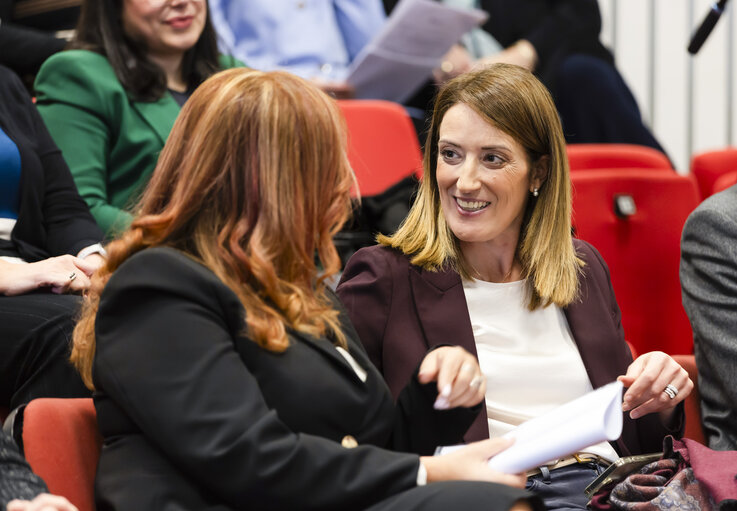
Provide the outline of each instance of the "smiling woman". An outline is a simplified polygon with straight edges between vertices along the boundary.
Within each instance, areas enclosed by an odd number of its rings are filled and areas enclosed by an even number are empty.
[[[500,64],[450,80],[438,93],[426,146],[423,181],[417,198],[404,224],[391,237],[379,237],[380,246],[359,250],[347,264],[338,292],[374,364],[381,370],[395,395],[426,351],[451,342],[475,354],[486,380],[485,409],[465,435],[466,441],[502,436],[522,423],[618,378],[628,388],[624,398],[625,419],[622,437],[616,442],[592,445],[557,464],[555,460],[529,476],[527,486],[542,496],[548,509],[586,509],[584,489],[604,467],[621,456],[662,450],[662,437],[682,431],[682,401],[694,387],[685,370],[664,353],[646,353],[633,362],[622,331],[620,314],[605,265],[596,248],[571,236],[571,186],[561,123],[549,92],[531,73],[518,66]]]
[[[207,2],[203,0],[84,0],[72,50],[59,53],[45,62],[36,79],[37,102],[40,113],[69,165],[77,187],[99,225],[110,238],[125,228],[132,220],[132,208],[146,185],[180,108],[198,85],[219,70],[240,65],[236,60],[218,56],[215,32],[209,21]]]

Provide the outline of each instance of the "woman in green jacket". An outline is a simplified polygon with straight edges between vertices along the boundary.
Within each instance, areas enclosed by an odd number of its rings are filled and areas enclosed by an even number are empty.
[[[146,185],[181,106],[200,83],[219,70],[239,65],[236,60],[218,56],[215,32],[210,23],[207,2],[203,0],[84,0],[75,38],[70,45],[72,50],[59,53],[47,60],[40,70],[35,83],[38,109],[70,168],[77,187],[103,231],[109,238],[126,228],[132,219],[132,208]]]

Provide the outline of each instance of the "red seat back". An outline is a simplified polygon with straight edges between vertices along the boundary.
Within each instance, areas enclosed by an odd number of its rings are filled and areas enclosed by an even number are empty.
[[[609,266],[614,289],[621,311],[625,335],[640,355],[657,349],[671,354],[692,353],[692,336],[689,322],[681,304],[679,273],[681,230],[688,215],[699,202],[696,186],[690,178],[673,172],[645,172],[627,169],[581,171],[571,173],[573,185],[573,223],[577,237],[593,244],[600,252]],[[622,219],[616,214],[614,204],[617,195],[631,196],[637,211],[631,216]]]
[[[718,177],[714,183],[712,190],[712,194],[715,194],[729,188],[737,183],[737,170],[730,172],[726,173]]]
[[[644,146],[629,144],[568,144],[567,150],[571,171],[598,169],[629,168],[654,169],[661,169],[672,170],[672,165],[665,154],[655,149]]]
[[[54,398],[44,398],[31,401],[24,410],[22,435],[25,456],[34,472],[38,474],[46,483],[51,493],[64,496],[81,511],[94,511],[94,481],[102,442],[97,426],[95,409],[91,398],[68,399]]]
[[[422,157],[420,147],[412,121],[402,106],[395,103],[379,100],[343,100],[338,102],[346,120],[348,132],[348,157],[357,178],[359,191],[364,196],[376,195],[384,191],[404,178],[414,174],[420,179],[422,172]]]
[[[691,172],[696,179],[702,199],[711,195],[714,191],[714,186],[717,180],[723,175],[737,170],[737,148],[727,148],[722,150],[717,150],[704,152],[694,155],[691,162]]]

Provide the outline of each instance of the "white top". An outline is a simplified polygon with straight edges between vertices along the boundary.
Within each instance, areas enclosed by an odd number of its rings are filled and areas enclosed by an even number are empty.
[[[464,280],[463,285],[481,370],[487,378],[486,407],[491,438],[501,436],[527,420],[536,417],[589,392],[593,389],[562,309],[553,305],[530,312],[526,305],[525,280],[508,283],[493,283],[477,280],[472,282]],[[597,454],[611,461],[618,459],[618,455],[609,443],[604,442],[581,451]]]

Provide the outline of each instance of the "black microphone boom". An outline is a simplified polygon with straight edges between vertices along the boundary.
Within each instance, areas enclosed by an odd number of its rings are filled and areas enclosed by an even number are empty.
[[[699,50],[713,29],[720,17],[724,9],[727,0],[720,0],[712,5],[709,12],[701,24],[692,37],[687,51],[691,54],[696,54]]]

